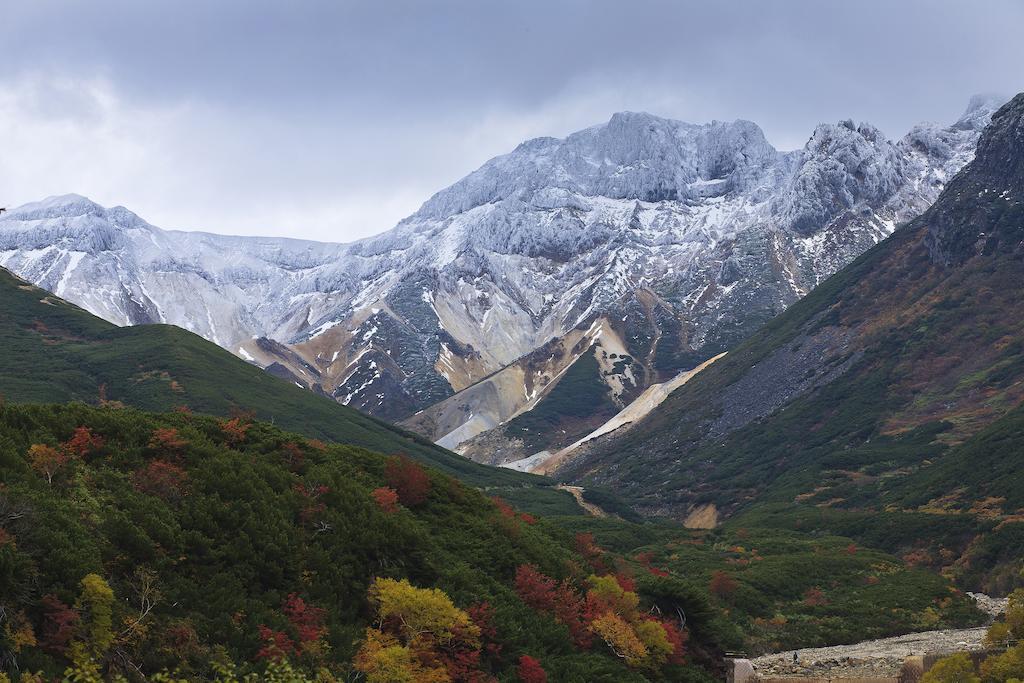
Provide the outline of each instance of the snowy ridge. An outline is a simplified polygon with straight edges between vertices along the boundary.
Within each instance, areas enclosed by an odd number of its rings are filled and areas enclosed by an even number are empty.
[[[383,235],[346,245],[286,239],[237,237],[160,230],[122,207],[107,209],[76,195],[49,198],[0,215],[0,265],[119,325],[166,322],[193,330],[244,357],[386,419],[403,419],[468,387],[603,317],[631,357],[628,398],[723,351],[931,203],[947,181],[973,156],[974,146],[998,101],[981,98],[954,125],[920,124],[899,141],[889,141],[874,127],[849,121],[818,126],[802,150],[775,151],[755,124],[745,121],[690,124],[628,111],[568,137],[530,140],[434,195],[414,214]]]

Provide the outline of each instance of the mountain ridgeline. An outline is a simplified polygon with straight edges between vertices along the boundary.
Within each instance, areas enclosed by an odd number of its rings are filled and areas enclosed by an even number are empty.
[[[161,322],[185,327],[290,381],[384,419],[400,421],[426,437],[481,461],[502,462],[567,445],[611,417],[648,389],[733,346],[905,221],[928,207],[948,181],[973,155],[978,136],[998,103],[978,97],[953,125],[921,124],[894,142],[873,126],[845,121],[817,126],[803,149],[786,153],[773,148],[756,125],[747,121],[690,124],[640,113],[617,113],[608,122],[565,137],[530,140],[433,196],[414,214],[383,235],[346,245],[268,238],[245,238],[158,230],[124,208],[105,209],[79,196],[57,197],[12,210],[0,218],[0,265],[118,325]],[[587,388],[589,411],[566,410],[556,387],[569,379]]]
[[[612,486],[647,511],[683,518],[697,510],[808,530],[816,528],[864,538],[960,576],[971,586],[1003,591],[1021,583],[1024,496],[1024,312],[1019,294],[1024,270],[1024,95],[1018,95],[996,113],[981,137],[975,159],[950,182],[933,206],[834,276],[676,392],[639,424],[593,441],[560,468],[559,477],[576,482]]]
[[[344,443],[389,454],[403,453],[477,486],[510,487],[509,495],[539,486],[541,495],[549,489],[539,478],[476,465],[415,435],[272,376],[193,333],[170,325],[116,326],[0,269],[0,343],[5,351],[0,356],[0,390],[5,400],[17,402],[116,402],[149,411],[168,411],[178,408],[222,416],[247,413],[316,439]],[[567,494],[551,492],[551,496],[572,506]]]

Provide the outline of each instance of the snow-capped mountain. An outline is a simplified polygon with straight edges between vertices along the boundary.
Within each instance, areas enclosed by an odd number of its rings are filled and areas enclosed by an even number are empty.
[[[0,265],[117,324],[168,322],[188,328],[285,377],[389,420],[418,415],[409,423],[431,437],[475,453],[472,438],[542,405],[563,377],[586,374],[577,363],[583,357],[602,386],[594,411],[613,414],[654,382],[663,381],[732,345],[933,201],[948,179],[972,158],[975,142],[999,101],[977,97],[954,125],[922,124],[894,143],[872,126],[849,121],[818,126],[802,150],[780,153],[755,124],[744,121],[695,125],[638,113],[617,113],[608,122],[565,137],[530,140],[433,196],[414,214],[381,236],[346,245],[158,230],[124,208],[105,209],[79,196],[56,197],[0,214]],[[553,440],[570,440],[593,419],[558,421]],[[529,436],[503,460],[540,444]]]

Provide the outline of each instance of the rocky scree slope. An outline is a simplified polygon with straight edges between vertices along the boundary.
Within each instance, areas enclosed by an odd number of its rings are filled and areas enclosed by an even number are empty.
[[[1024,462],[1024,313],[1019,295],[1024,266],[1024,97],[1020,94],[997,112],[979,141],[977,157],[948,186],[930,209],[868,252],[677,391],[633,430],[590,443],[560,470],[560,477],[576,483],[611,485],[646,510],[680,517],[709,504],[725,516],[771,503],[776,511],[788,509],[800,528],[856,517],[861,525],[894,524],[886,533],[903,551],[924,553],[916,558],[971,577],[974,586],[1006,590],[1020,580],[1020,544],[1024,536]],[[894,515],[924,512],[949,528],[975,529],[939,548],[924,534],[903,534]]]
[[[560,440],[569,441],[617,411],[654,382],[665,380],[739,341],[934,200],[946,181],[968,160],[995,104],[981,97],[954,126],[922,124],[894,143],[870,125],[848,121],[819,126],[801,151],[775,151],[755,124],[741,121],[695,125],[637,113],[618,113],[608,122],[565,137],[530,140],[430,198],[417,212],[380,236],[345,246],[285,239],[232,237],[158,230],[124,208],[105,209],[79,196],[55,197],[0,216],[0,265],[119,325],[163,322],[185,327],[289,380],[386,419],[404,419],[514,365],[523,378],[488,388],[488,401],[458,399],[415,426],[430,438],[454,445],[533,409],[576,362],[591,354],[577,374],[595,374],[603,386],[596,416],[548,415]],[[548,446],[528,437],[524,449]],[[531,425],[520,426],[519,434],[534,435]]]

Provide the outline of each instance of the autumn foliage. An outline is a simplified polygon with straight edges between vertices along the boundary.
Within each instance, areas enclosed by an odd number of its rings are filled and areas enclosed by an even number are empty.
[[[324,651],[324,638],[327,632],[325,624],[326,613],[324,609],[310,605],[295,593],[290,593],[285,600],[282,609],[295,632],[299,650],[306,654],[319,655]]]
[[[245,442],[247,433],[251,426],[250,422],[243,417],[235,417],[231,419],[221,422],[220,427],[228,443],[232,445],[237,445]]]
[[[538,660],[528,655],[522,655],[519,660],[517,671],[518,678],[521,683],[547,683],[547,675]]]
[[[498,640],[498,633],[494,623],[494,613],[489,603],[484,602],[468,607],[467,613],[472,621],[480,630],[480,636],[483,650],[488,656],[496,658],[500,656],[502,647]]]
[[[166,501],[174,500],[181,496],[184,492],[188,477],[187,472],[179,465],[163,460],[157,459],[151,461],[132,475],[132,483],[136,490],[158,497]]]
[[[585,649],[590,647],[593,638],[587,625],[586,603],[566,580],[559,583],[542,573],[534,565],[522,565],[517,568],[515,580],[515,590],[522,601],[535,610],[551,614],[556,620],[567,627],[573,640],[577,646]]]
[[[568,628],[577,646],[586,649],[592,645],[594,635],[598,636],[616,656],[622,658],[630,667],[655,668],[669,662],[682,663],[685,635],[673,625],[642,612],[639,607],[639,596],[624,586],[633,586],[630,580],[622,580],[616,575],[592,576],[588,579],[589,587],[584,597],[579,596],[568,581],[557,582],[530,565],[522,565],[517,570],[515,586],[517,594],[529,606],[538,611],[548,613]]]
[[[68,453],[62,449],[58,449],[44,444],[34,444],[29,449],[28,456],[32,469],[46,478],[47,482],[52,485],[54,476],[66,466],[69,460]]]
[[[710,592],[722,599],[727,599],[733,595],[738,588],[738,583],[728,574],[720,570],[716,570],[712,575],[709,585]]]
[[[398,494],[395,490],[388,487],[380,487],[372,491],[372,495],[377,506],[384,512],[388,514],[395,512],[398,508],[399,498]]]
[[[396,491],[400,502],[405,506],[410,508],[418,506],[427,501],[431,485],[427,472],[418,464],[405,455],[390,457],[386,466],[386,477],[389,487]]]
[[[40,639],[40,645],[48,651],[54,654],[63,655],[66,651],[79,621],[79,615],[76,611],[53,595],[49,594],[43,597],[41,601],[44,615],[44,624]]]
[[[466,612],[456,607],[443,591],[413,587],[407,580],[376,578],[370,588],[369,597],[375,613],[374,625],[366,630],[366,637],[355,658],[355,668],[364,674],[368,683],[390,683],[394,681],[419,681],[438,683],[450,681],[480,683],[486,680],[479,668],[481,630]]]
[[[56,447],[45,444],[33,444],[29,449],[28,454],[30,465],[34,471],[46,478],[48,483],[52,485],[57,474],[66,468],[72,459],[80,459],[102,448],[104,442],[102,438],[96,435],[87,427],[80,426],[74,430],[70,439]]]
[[[94,434],[88,427],[81,426],[75,429],[71,438],[63,444],[64,450],[68,452],[70,455],[82,458],[102,448],[104,442],[102,438]]]
[[[257,653],[256,658],[274,661],[286,659],[296,653],[296,648],[294,642],[283,632],[274,630],[264,625],[259,625],[259,636],[262,644]]]
[[[168,454],[178,454],[188,445],[187,441],[180,437],[177,429],[173,428],[158,428],[153,431],[149,444],[149,448]]]

